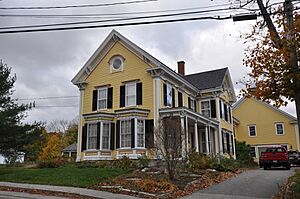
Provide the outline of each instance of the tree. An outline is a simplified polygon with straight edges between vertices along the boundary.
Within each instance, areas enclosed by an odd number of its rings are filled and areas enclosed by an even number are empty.
[[[244,65],[250,68],[249,78],[245,83],[247,87],[243,91],[254,96],[259,99],[273,104],[274,106],[279,107],[287,104],[288,100],[295,101],[298,123],[299,128],[300,126],[300,74],[299,61],[298,57],[300,56],[300,15],[296,12],[293,13],[293,6],[291,0],[285,0],[284,7],[280,7],[276,10],[272,9],[268,12],[262,1],[263,0],[257,0],[260,9],[264,20],[257,23],[254,28],[251,34],[247,35],[247,39],[256,42],[255,46],[248,49],[244,61]],[[262,36],[260,40],[256,39],[260,36]],[[255,90],[251,89],[254,85]],[[274,13],[271,16],[270,12]],[[267,26],[267,31],[264,31]]]
[[[239,162],[244,165],[251,166],[251,165],[255,165],[255,163],[252,156],[251,155],[251,146],[244,141],[241,142],[237,141],[236,144],[236,157]]]
[[[40,127],[40,123],[28,124],[22,124],[21,121],[25,118],[25,114],[28,109],[30,109],[30,105],[26,105],[22,104],[21,105],[17,104],[17,100],[12,99],[11,97],[13,93],[13,87],[16,80],[16,75],[11,76],[11,69],[5,64],[3,64],[1,59],[0,64],[0,153],[7,159],[9,163],[15,160],[19,153],[25,151],[24,146],[29,143],[33,142],[36,137],[40,135],[40,131],[35,130]]]
[[[182,152],[183,130],[181,127],[180,118],[171,116],[172,117],[166,117],[160,120],[159,123],[158,127],[156,128],[154,132],[155,136],[155,145],[154,147],[158,155],[161,156],[166,163],[168,175],[170,179],[174,179],[177,172],[178,166],[183,157],[182,156]]]
[[[41,152],[38,158],[40,160],[55,160],[60,158],[61,157],[62,143],[61,135],[57,133],[49,133],[46,145],[42,148]]]

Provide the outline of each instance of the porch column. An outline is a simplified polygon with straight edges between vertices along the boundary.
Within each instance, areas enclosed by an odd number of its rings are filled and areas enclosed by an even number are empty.
[[[182,115],[180,118],[181,122],[181,126],[182,132],[181,134],[182,138],[182,142],[181,140],[182,144],[181,144],[182,146],[182,156],[185,157],[186,153],[186,139],[185,135],[186,136],[185,132],[184,123],[184,118]]]
[[[194,123],[195,131],[194,130],[195,134],[195,139],[196,151],[198,154],[199,150],[199,144],[198,140],[199,142],[198,137],[198,129],[197,122]]]
[[[77,151],[76,162],[82,161],[81,160],[81,156],[82,136],[82,132],[83,118],[83,101],[84,91],[86,84],[83,83],[78,85],[80,93],[79,111],[79,120],[78,127],[77,144]]]
[[[186,115],[185,117],[185,125],[186,129],[185,129],[186,143],[186,155],[189,151],[189,147],[188,143],[189,139],[189,135],[187,134],[189,134],[188,129],[188,119]]]
[[[235,140],[235,136],[233,132],[232,133],[232,143],[233,147],[232,145],[233,149],[233,153],[234,155],[233,156],[235,160],[236,158],[236,153],[235,142],[236,144]]]
[[[205,129],[205,140],[206,150],[207,156],[210,152],[209,149],[209,145],[208,141],[209,143],[208,136],[208,127],[206,124]]]
[[[215,149],[216,155],[220,153],[219,142],[218,130],[215,128],[213,128],[214,132],[215,137],[214,135],[215,138],[214,143],[215,141]]]

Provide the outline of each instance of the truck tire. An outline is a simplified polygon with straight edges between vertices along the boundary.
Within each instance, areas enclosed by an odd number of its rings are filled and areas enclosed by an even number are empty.
[[[264,170],[267,170],[268,169],[268,165],[264,164],[263,166]]]
[[[291,166],[292,165],[287,165],[286,168],[286,170],[290,170]]]

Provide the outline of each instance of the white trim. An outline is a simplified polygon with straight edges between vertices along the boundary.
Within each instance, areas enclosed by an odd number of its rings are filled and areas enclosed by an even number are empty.
[[[137,83],[135,82],[128,82],[130,83],[126,83],[125,86],[125,107],[130,107],[137,106],[137,99],[136,101],[137,94],[136,90],[138,89],[136,89]],[[128,105],[128,101],[127,97],[131,96],[132,97],[133,95],[129,95],[127,94],[128,90],[128,86],[134,86],[134,99],[134,103],[130,105]]]
[[[274,126],[275,124],[275,131],[276,135],[282,136],[285,135],[284,124],[283,122],[275,122]],[[282,134],[278,134],[278,130],[277,125],[280,124],[282,125],[282,129],[283,133]]]
[[[123,71],[124,63],[125,60],[123,56],[119,55],[115,55],[111,57],[109,61],[110,71],[110,73],[122,72]],[[113,66],[113,62],[117,59],[121,60],[121,65],[119,69],[115,69]]]
[[[247,125],[248,132],[248,136],[251,137],[257,137],[257,131],[256,124],[250,124],[252,125]],[[255,135],[250,135],[250,127],[253,127],[254,126],[255,131]]]
[[[107,110],[108,96],[108,87],[100,87],[102,88],[98,88],[97,91],[97,110]],[[105,91],[106,93],[106,98],[100,99],[99,98],[100,91]],[[105,106],[104,108],[99,108],[100,103],[99,102],[100,100],[104,100],[106,101]]]

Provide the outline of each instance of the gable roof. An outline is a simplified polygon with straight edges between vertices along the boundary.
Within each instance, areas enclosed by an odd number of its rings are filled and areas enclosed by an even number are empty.
[[[70,145],[62,150],[62,152],[76,152],[77,150],[77,143],[74,143]]]
[[[251,98],[252,99],[258,103],[263,105],[282,115],[288,118],[289,118],[291,123],[297,122],[297,118],[288,113],[273,106],[267,103],[250,96],[243,96],[239,101],[235,103],[233,107],[233,111],[237,109],[239,106],[245,102],[247,98]]]
[[[71,81],[73,84],[77,85],[83,83],[84,83],[85,79],[93,70],[101,60],[109,49],[118,41],[122,42],[128,48],[132,51],[138,55],[146,62],[153,66],[153,68],[160,68],[164,70],[165,72],[178,79],[193,90],[197,91],[197,88],[185,79],[180,75],[164,64],[154,57],[138,46],[134,43],[132,42],[115,30],[113,29],[110,33],[101,44],[89,59],[79,71]]]
[[[222,68],[220,69],[202,72],[188,75],[187,75],[183,77],[194,85],[200,90],[204,90],[214,88],[220,88],[222,85],[228,68],[226,67],[227,68]]]

